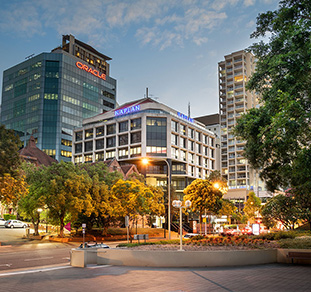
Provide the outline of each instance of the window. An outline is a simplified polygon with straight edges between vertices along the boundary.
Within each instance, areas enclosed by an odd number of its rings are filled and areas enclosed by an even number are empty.
[[[106,138],[107,140],[106,146],[107,148],[111,147],[115,147],[116,145],[116,137],[114,136],[112,137]]]
[[[106,154],[106,158],[107,160],[112,159],[115,157],[116,151],[114,150],[112,151],[107,151]]]
[[[75,144],[75,153],[82,153],[82,143],[78,143],[80,144]]]
[[[182,124],[180,124],[180,132],[182,135],[186,135],[186,126]]]
[[[104,126],[100,126],[102,127],[97,127],[96,130],[96,137],[104,136]]]
[[[172,145],[173,145],[177,146],[178,144],[178,136],[174,134],[171,134],[171,141]]]
[[[132,119],[131,122],[131,130],[140,129],[141,129],[141,118],[136,118],[138,119]]]
[[[76,132],[75,135],[76,141],[81,141],[83,138],[83,133],[81,130],[80,132]]]
[[[188,153],[188,162],[190,163],[194,163],[194,154],[190,153]]]
[[[172,158],[178,159],[179,158],[178,155],[179,157],[178,153],[179,153],[178,149],[177,149],[173,147],[172,147],[171,151],[172,149]]]
[[[93,129],[94,128],[85,130],[85,139],[88,139],[93,138]]]
[[[182,150],[180,152],[181,160],[186,161],[186,152]]]
[[[201,141],[201,133],[196,131],[196,139],[197,141]]]
[[[116,132],[116,124],[110,124],[112,125],[107,125],[107,135],[115,134]]]
[[[182,137],[180,137],[180,147],[184,148],[188,148],[186,146],[186,139]]]
[[[171,123],[171,130],[175,132],[178,132],[178,123],[177,122],[172,120]]]
[[[72,141],[64,139],[61,139],[61,143],[62,145],[71,147],[72,145]]]
[[[122,149],[119,149],[118,154],[118,158],[128,158],[128,149],[126,148]]]
[[[132,157],[141,156],[141,147],[131,147],[130,150],[130,156]]]
[[[126,145],[128,144],[128,134],[124,134],[126,135],[120,135],[119,138],[119,146]]]
[[[188,128],[188,137],[193,139],[194,137],[194,129]]]
[[[125,122],[120,122],[119,125],[119,130],[120,134],[122,132],[128,131],[128,121],[123,121]]]
[[[147,127],[147,153],[149,154],[164,155],[166,154],[167,135],[167,131],[166,126],[167,126],[167,122],[166,118],[152,117],[147,117],[146,121]]]
[[[90,142],[85,142],[85,152],[92,151],[93,151],[93,141],[88,141]]]
[[[84,162],[87,163],[91,163],[92,161],[92,154],[87,154],[89,155],[85,155],[84,158]]]
[[[104,142],[104,139],[98,139],[100,140],[96,140],[96,150],[100,149],[104,149],[104,144],[105,146]]]
[[[188,141],[188,150],[194,151],[194,142],[189,140]]]
[[[105,159],[104,160],[105,155],[104,157],[104,152],[98,152],[100,153],[96,153],[95,156],[95,161],[104,161]]]
[[[201,154],[201,145],[197,143],[196,144],[196,152]]]
[[[80,156],[75,156],[74,161],[76,163],[82,163],[82,155],[78,155]]]
[[[131,133],[131,144],[138,143],[142,142],[141,141],[141,132],[133,132],[135,133]]]

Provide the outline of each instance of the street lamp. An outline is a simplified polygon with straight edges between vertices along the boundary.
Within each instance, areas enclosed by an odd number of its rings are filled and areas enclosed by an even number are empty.
[[[174,200],[172,203],[173,207],[181,209],[180,210],[180,227],[179,225],[180,233],[180,247],[179,251],[183,251],[182,246],[182,209],[185,208],[185,209],[190,207],[191,205],[191,201],[189,200],[185,201],[184,206],[182,205],[182,201],[178,200]]]
[[[167,165],[167,178],[168,182],[167,186],[168,198],[168,227],[169,241],[171,238],[171,208],[170,204],[171,198],[171,170],[170,159],[152,158],[151,159],[151,160],[158,161],[165,161],[165,162]],[[143,164],[147,165],[149,162],[149,158],[143,158],[142,160]]]

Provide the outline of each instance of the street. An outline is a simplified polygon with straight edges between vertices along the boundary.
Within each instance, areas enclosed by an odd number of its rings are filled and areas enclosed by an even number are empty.
[[[2,242],[2,246],[0,246],[0,271],[7,271],[15,269],[30,268],[47,265],[58,264],[68,264],[70,257],[70,250],[78,245],[78,243],[71,244],[65,243],[33,241],[23,238],[26,232],[26,229],[13,229],[0,227],[0,242]]]

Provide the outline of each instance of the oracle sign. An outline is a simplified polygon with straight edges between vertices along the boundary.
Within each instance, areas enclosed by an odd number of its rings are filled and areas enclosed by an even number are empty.
[[[103,73],[101,73],[95,69],[93,69],[90,67],[78,61],[76,62],[76,66],[80,69],[90,73],[97,77],[101,79],[106,80],[106,75]]]

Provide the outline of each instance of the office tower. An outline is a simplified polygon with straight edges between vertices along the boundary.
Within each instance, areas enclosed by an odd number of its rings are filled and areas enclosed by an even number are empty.
[[[73,141],[73,163],[90,163],[115,159],[121,164],[135,164],[140,172],[145,174],[148,183],[155,185],[166,185],[168,168],[171,170],[171,182],[181,199],[185,187],[197,178],[205,178],[216,168],[216,150],[215,135],[205,128],[203,124],[163,104],[149,98],[146,98],[130,102],[110,111],[83,121],[83,127],[75,129]],[[147,157],[150,161],[148,165],[142,165],[142,159]]]
[[[258,192],[263,186],[257,184],[259,183],[255,173],[252,169],[243,155],[243,152],[246,142],[240,140],[233,135],[232,131],[240,116],[250,108],[258,106],[258,102],[255,94],[246,90],[246,85],[251,75],[255,69],[255,57],[249,52],[242,50],[223,57],[226,59],[218,63],[219,85],[219,104],[221,132],[221,173],[228,181],[229,190],[227,196],[232,199],[246,198],[249,191],[253,190]]]
[[[113,109],[116,103],[116,80],[110,77],[108,61],[112,59],[99,52],[89,45],[78,40],[71,35],[64,35],[62,41],[62,45],[48,53],[44,53],[34,56],[4,71],[3,78],[1,121],[9,129],[13,129],[18,133],[25,146],[31,135],[35,138],[37,147],[57,160],[71,161],[72,136],[74,127],[82,127],[82,120]]]

